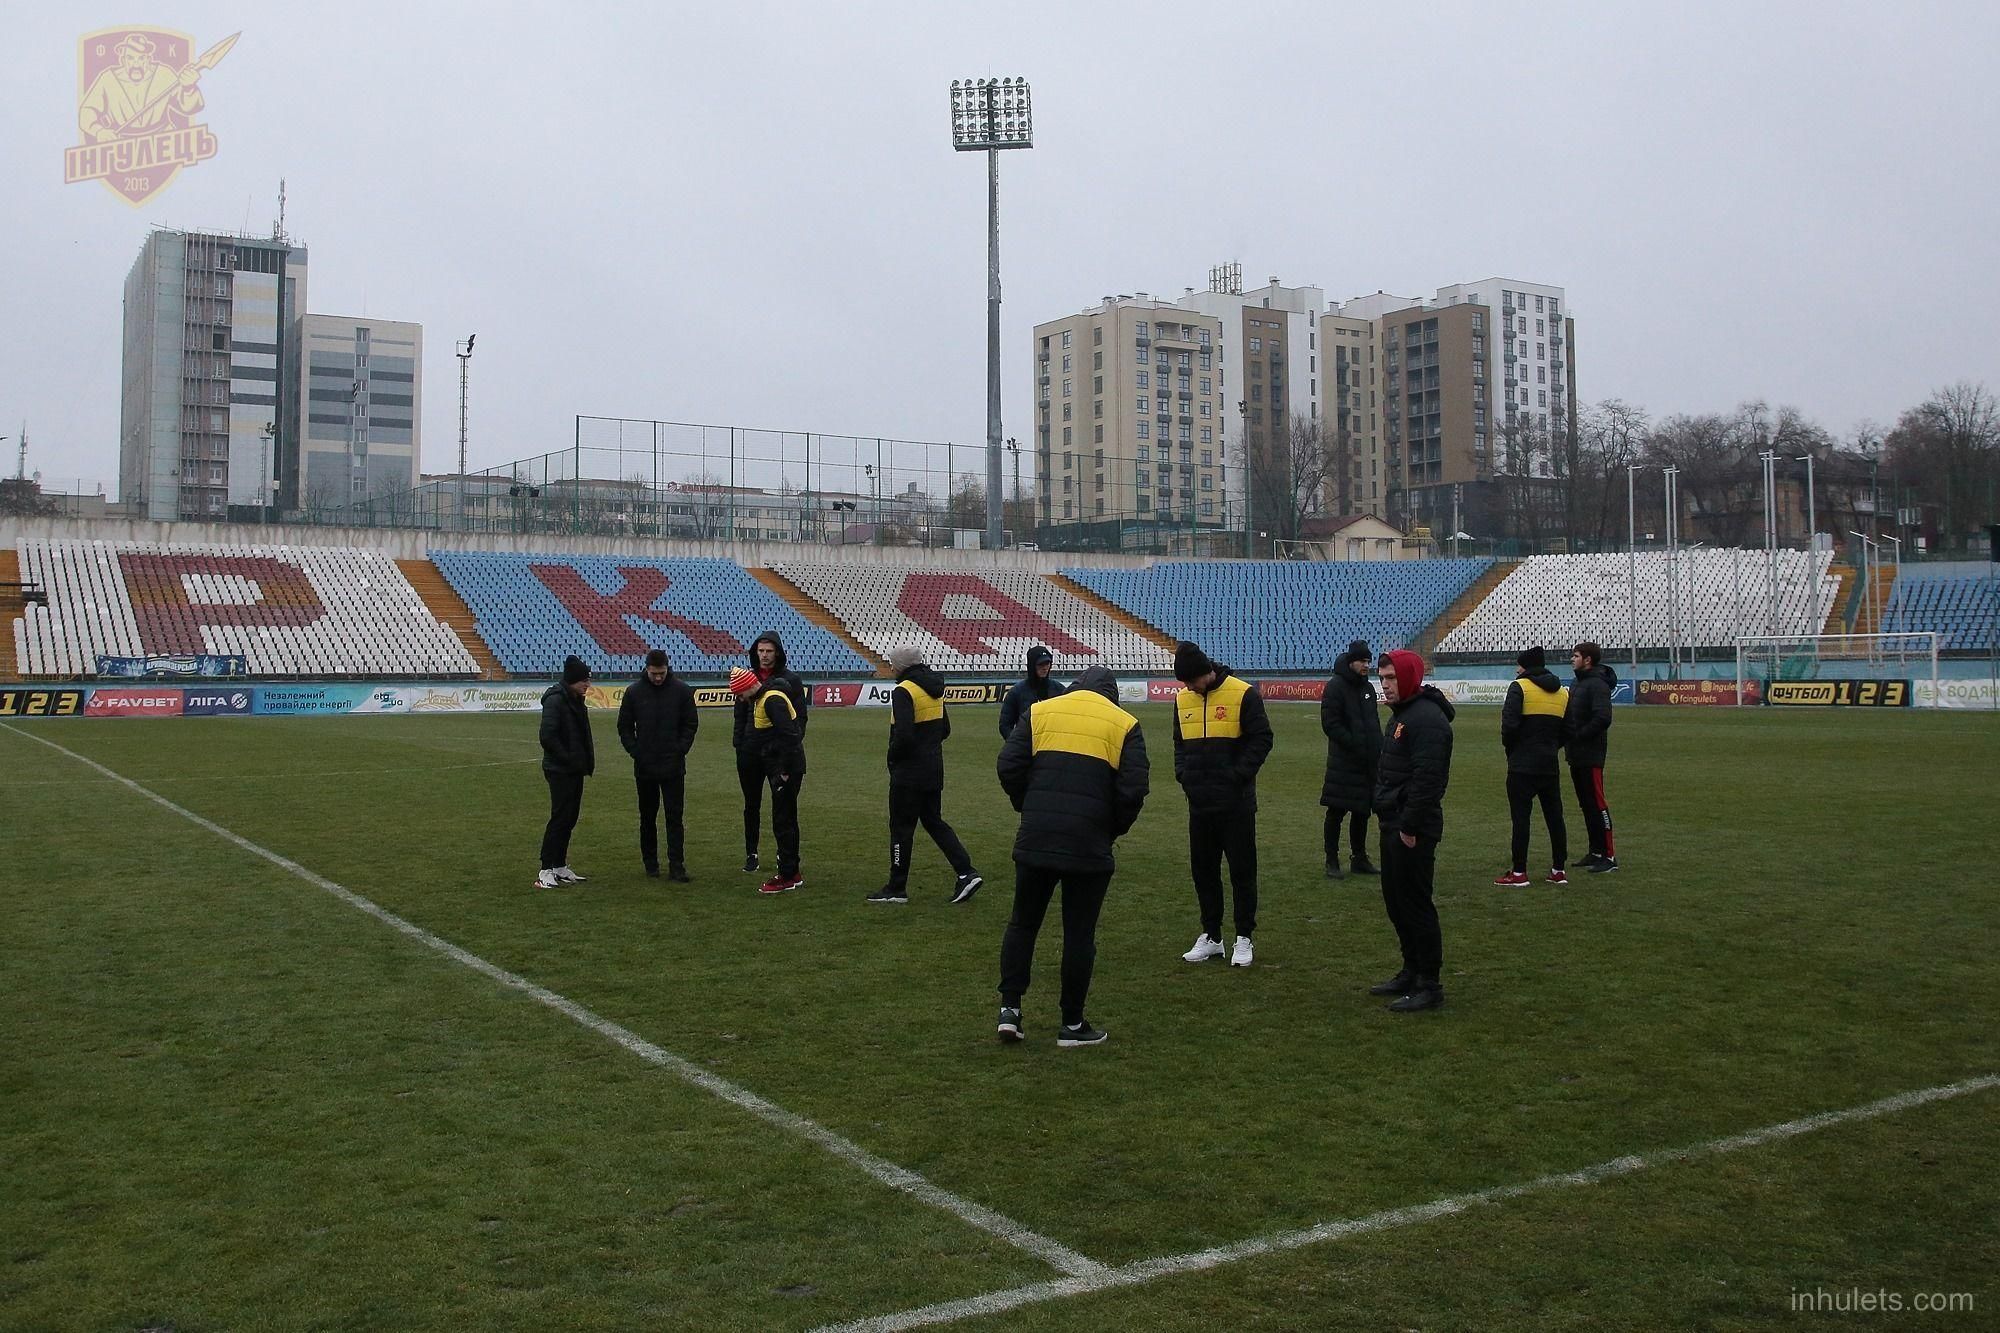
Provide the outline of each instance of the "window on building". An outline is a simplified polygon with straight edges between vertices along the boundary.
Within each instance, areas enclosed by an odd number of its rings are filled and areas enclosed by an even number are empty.
[[[1066,353],[1062,359],[1062,364],[1061,368],[1063,372],[1067,373],[1072,370],[1073,357]]]
[[[1150,512],[1151,504],[1151,499],[1150,495],[1141,493],[1137,498],[1137,510],[1142,513]]]
[[[1094,443],[1101,443],[1104,438],[1104,429],[1102,425],[1098,425],[1094,427]],[[1102,450],[1098,450],[1099,464],[1101,467]]]
[[[1073,452],[1065,451],[1062,457],[1062,465],[1065,469],[1069,469],[1073,468]],[[1070,443],[1066,438],[1065,443]]]
[[[1103,392],[1103,378],[1101,375],[1093,376],[1093,393],[1101,395]]]
[[[1206,328],[1198,330],[1197,337],[1198,343],[1205,348],[1210,345],[1211,337],[1211,333]]]
[[[1105,512],[1105,504],[1104,500],[1100,498],[1095,501],[1095,513],[1102,516]]]
[[[1093,326],[1092,332],[1094,346],[1101,346],[1103,341],[1103,331],[1101,326]]]
[[[1212,393],[1212,383],[1211,378],[1207,376],[1203,376],[1199,382],[1199,393],[1206,395]]]
[[[1062,382],[1061,395],[1065,398],[1072,396],[1072,381],[1066,377]]]
[[[1204,399],[1200,401],[1199,410],[1199,414],[1203,417],[1208,417],[1212,415],[1212,406],[1210,400]]]
[[[1214,511],[1214,502],[1211,500],[1203,500],[1201,503],[1201,512],[1203,516],[1212,516]]]
[[[1062,433],[1062,441],[1065,446],[1071,445],[1071,428],[1065,427]]]
[[[1143,414],[1148,408],[1149,398],[1145,395],[1139,395],[1135,401],[1135,410]]]
[[[1066,349],[1072,345],[1072,333],[1069,331],[1064,331],[1061,335],[1061,346]]]
[[[1472,315],[1472,329],[1476,332],[1483,332],[1483,312],[1475,310]]]
[[[1142,421],[1137,424],[1137,437],[1142,440],[1149,438],[1151,422]]]
[[[1063,420],[1068,421],[1072,420],[1072,406],[1069,402],[1064,402],[1062,412]]]
[[[1150,387],[1150,372],[1142,370],[1137,373],[1137,387],[1143,389]]]
[[[1544,310],[1544,297],[1538,294],[1535,298],[1535,308],[1539,311]]]
[[[1209,474],[1203,474],[1200,478],[1200,489],[1205,490],[1212,490],[1214,478]]]
[[[1538,392],[1538,406],[1546,409],[1547,403],[1547,392],[1543,390]]]
[[[1201,465],[1208,466],[1212,465],[1213,457],[1211,450],[1202,450],[1200,457]]]
[[[1253,336],[1249,338],[1248,347],[1250,352],[1255,353],[1261,352],[1262,348],[1262,341],[1261,337]]]
[[[1213,439],[1213,428],[1205,426],[1200,430],[1200,438],[1203,443],[1211,443]]]

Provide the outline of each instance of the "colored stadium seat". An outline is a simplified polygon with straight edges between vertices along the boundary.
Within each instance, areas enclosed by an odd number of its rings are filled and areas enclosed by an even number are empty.
[[[2000,600],[1990,566],[1966,561],[1934,565],[1913,563],[1901,565],[1881,621],[1884,633],[1926,631],[1938,634],[1939,651],[1993,651],[2000,627]]]

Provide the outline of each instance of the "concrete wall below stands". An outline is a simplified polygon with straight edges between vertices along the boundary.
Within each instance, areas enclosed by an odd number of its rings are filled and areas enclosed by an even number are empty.
[[[558,533],[514,534],[458,533],[422,529],[152,522],[142,520],[0,517],[0,545],[15,547],[21,540],[108,541],[222,545],[338,546],[377,550],[399,559],[423,558],[430,549],[612,556],[725,558],[751,569],[783,563],[841,563],[949,570],[1019,569],[1051,574],[1064,567],[1145,568],[1154,557],[1008,550],[996,551],[777,542],[711,542],[643,537],[572,536]]]

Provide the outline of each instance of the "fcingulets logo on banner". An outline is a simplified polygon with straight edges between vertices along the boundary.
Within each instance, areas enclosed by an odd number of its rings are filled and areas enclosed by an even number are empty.
[[[191,167],[216,155],[219,142],[207,126],[192,119],[206,105],[198,83],[233,47],[241,33],[224,38],[197,56],[190,36],[168,29],[116,28],[90,33],[79,40],[79,96],[77,121],[82,143],[65,152],[65,183],[100,180],[131,205],[138,206],[168,185],[183,167]]]

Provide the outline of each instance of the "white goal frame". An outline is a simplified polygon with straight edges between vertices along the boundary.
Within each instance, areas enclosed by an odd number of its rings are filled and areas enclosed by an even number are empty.
[[[1939,678],[1939,634],[1931,630],[1892,633],[1779,636],[1739,636],[1736,640],[1736,706],[1743,706],[1745,687],[1750,680],[1773,681],[1822,678],[1820,664],[1831,661],[1894,669],[1917,680],[1927,673],[1935,696]],[[1799,671],[1801,661],[1807,669]]]

